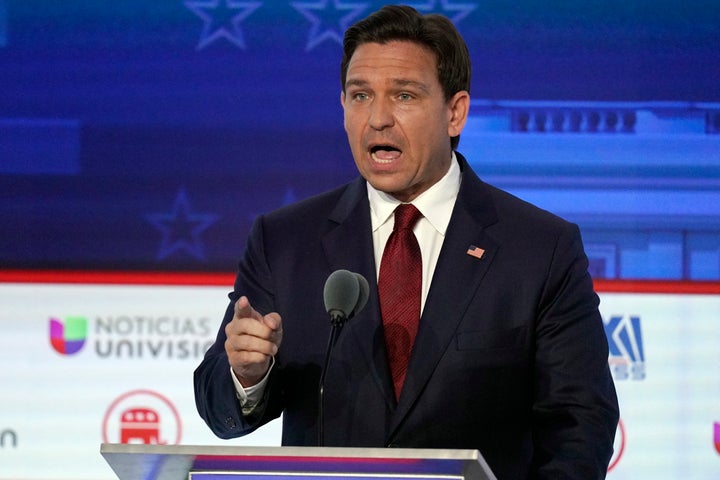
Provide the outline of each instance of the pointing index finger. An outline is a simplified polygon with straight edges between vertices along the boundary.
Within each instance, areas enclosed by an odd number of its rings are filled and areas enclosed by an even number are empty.
[[[234,308],[234,316],[237,318],[252,318],[259,321],[262,321],[262,316],[255,310],[254,310],[246,296],[241,296],[236,302]]]

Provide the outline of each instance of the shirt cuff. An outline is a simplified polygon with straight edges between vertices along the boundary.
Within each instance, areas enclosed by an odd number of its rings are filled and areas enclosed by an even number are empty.
[[[232,366],[230,369],[230,373],[243,414],[247,415],[251,414],[254,409],[262,400],[263,396],[270,372],[271,372],[275,362],[273,356],[271,359],[271,363],[265,376],[255,385],[245,388],[241,384],[232,370]]]

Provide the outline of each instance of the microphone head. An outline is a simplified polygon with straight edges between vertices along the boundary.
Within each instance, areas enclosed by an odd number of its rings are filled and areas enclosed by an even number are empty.
[[[359,296],[356,304],[353,310],[351,315],[353,316],[359,313],[363,309],[367,302],[369,298],[369,286],[368,282],[365,277],[358,273],[353,273],[357,278],[359,286]]]
[[[358,299],[360,295],[360,286],[357,275],[347,270],[336,270],[330,275],[326,281],[323,294],[326,311],[330,314],[333,319],[339,318],[346,319],[352,314],[358,303]]]

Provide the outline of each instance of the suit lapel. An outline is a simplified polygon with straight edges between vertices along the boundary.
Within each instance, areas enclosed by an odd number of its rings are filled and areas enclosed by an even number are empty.
[[[484,232],[484,228],[496,221],[496,215],[488,189],[475,175],[462,157],[458,155],[463,172],[461,187],[446,234],[421,319],[402,394],[392,422],[391,433],[400,426],[428,381],[445,351],[450,348],[457,328],[470,302],[474,298],[499,246],[495,241]],[[471,245],[485,250],[480,259],[468,254]]]
[[[326,259],[331,270],[345,269],[363,274],[370,282],[369,274],[374,268],[374,261],[369,208],[364,180],[359,178],[355,182],[351,183],[343,194],[328,218],[328,228],[322,235],[321,240]]]
[[[359,177],[346,191],[329,217],[329,227],[321,240],[327,261],[331,272],[341,268],[359,273],[367,279],[369,287],[369,299],[364,309],[347,323],[343,330],[342,335],[352,336],[355,345],[362,353],[362,358],[366,363],[374,381],[389,408],[394,408],[395,401],[387,362],[377,290],[376,270],[374,257],[369,205],[365,180]]]

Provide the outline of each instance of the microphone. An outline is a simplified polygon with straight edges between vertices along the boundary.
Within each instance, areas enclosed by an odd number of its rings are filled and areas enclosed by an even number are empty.
[[[325,307],[331,319],[332,326],[341,326],[349,317],[356,305],[360,294],[360,290],[359,283],[355,274],[347,270],[336,270],[327,278],[324,288],[323,294]]]
[[[346,321],[361,311],[369,299],[369,286],[367,280],[360,274],[341,269],[333,272],[326,281],[323,293],[325,307],[331,321],[331,329],[326,352],[324,367],[321,373],[318,394],[318,446],[324,446],[324,389],[326,373],[330,362],[331,353],[340,331]]]
[[[332,325],[342,327],[345,321],[360,312],[367,302],[369,295],[369,286],[367,280],[360,274],[341,269],[333,272],[326,281],[323,294],[325,307],[330,316]]]

